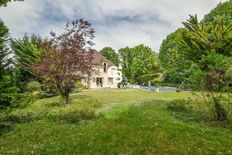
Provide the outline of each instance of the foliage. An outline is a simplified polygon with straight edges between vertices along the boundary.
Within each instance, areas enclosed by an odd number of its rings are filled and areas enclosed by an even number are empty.
[[[7,3],[13,1],[11,0],[0,0],[0,7],[3,6],[7,6]],[[25,1],[23,0],[12,0],[15,1]]]
[[[100,53],[114,64],[117,66],[118,66],[120,62],[118,54],[115,52],[115,50],[110,47],[104,47],[101,51],[100,49]]]
[[[152,49],[147,46],[143,45],[139,45],[133,48],[128,48],[120,49],[119,52],[120,57],[122,61],[122,71],[124,75],[125,75],[129,82],[134,83],[142,84],[154,79],[154,78],[158,77],[157,73],[159,72],[159,63],[157,55],[152,51]]]
[[[177,31],[169,35],[163,42],[160,49],[160,53],[159,57],[161,62],[161,67],[165,69],[165,74],[164,78],[165,82],[179,83],[186,78],[184,74],[180,75],[178,74],[179,72],[183,73],[184,71],[192,66],[192,64],[196,64],[206,71],[209,70],[209,66],[215,64],[210,64],[210,60],[206,61],[202,60],[210,53],[215,53],[215,58],[220,59],[216,55],[222,55],[225,57],[231,57],[232,55],[231,51],[232,47],[231,41],[232,39],[232,1],[230,0],[223,3],[218,4],[218,6],[205,16],[202,21],[198,21],[197,16],[190,16],[190,19],[183,23],[185,27],[177,30]]]
[[[185,55],[187,60],[189,60],[198,65],[205,71],[210,70],[210,65],[213,66],[215,65],[214,62],[206,61],[204,61],[204,57],[210,54],[212,56],[213,52],[217,58],[220,54],[221,55],[225,57],[231,57],[232,55],[231,51],[232,46],[231,41],[232,43],[232,35],[230,35],[230,34],[232,30],[232,23],[228,27],[224,24],[223,20],[219,23],[215,25],[207,25],[199,22],[196,15],[194,16],[190,16],[190,19],[183,23],[187,30],[187,31],[184,36],[184,42],[182,42],[182,46],[185,50],[184,49]]]
[[[86,120],[90,120],[96,118],[97,116],[95,109],[90,108],[86,106],[80,109],[74,110],[76,111],[71,111],[67,113],[62,114],[59,116],[54,119],[56,119],[60,121],[65,121],[71,123],[79,123],[81,121]]]
[[[26,93],[28,94],[24,94],[24,99],[25,101],[20,104],[20,107],[11,112],[7,114],[5,120],[8,121],[15,123],[23,123],[32,121],[36,121],[45,119],[53,121],[57,121],[59,122],[61,121],[69,123],[78,123],[81,121],[91,119],[98,117],[97,113],[95,108],[99,107],[102,105],[97,100],[89,99],[76,100],[75,99],[70,101],[71,103],[67,106],[68,105],[65,106],[59,102],[59,97],[55,97],[47,99],[38,100],[33,102],[31,102],[31,100],[26,101],[27,97],[32,97],[30,93]]]
[[[0,80],[1,80],[3,76],[5,73],[4,74],[7,64],[8,64],[7,60],[8,62],[7,58],[9,54],[4,48],[5,48],[5,42],[8,32],[8,28],[4,25],[3,21],[0,20]]]
[[[132,79],[132,66],[133,56],[133,52],[131,48],[127,47],[125,48],[119,49],[119,51],[118,51],[121,62],[123,75],[127,78],[130,83]]]
[[[30,92],[41,91],[41,84],[37,81],[32,81],[28,83],[27,86],[27,90]]]
[[[200,93],[195,93],[193,94],[197,96],[199,102],[203,104],[202,106],[207,107],[210,115],[211,117],[212,118],[218,121],[221,121],[225,122],[229,120],[230,115],[232,108],[232,101],[231,103],[232,96],[232,92],[231,88],[232,82],[231,76],[232,74],[228,71],[225,73],[219,72],[221,71],[214,70],[210,72],[206,72],[202,71],[199,67],[195,66],[191,68],[191,74],[189,75],[188,82],[194,90],[200,90]]]
[[[232,20],[232,1],[230,0],[226,1],[222,3],[219,3],[216,8],[215,8],[208,14],[204,17],[203,22],[206,23],[212,23],[214,24],[220,22],[221,19],[224,19],[225,24],[227,25],[231,24]]]
[[[183,78],[180,74],[187,68],[189,68],[189,62],[187,58],[186,60],[184,53],[183,54],[180,44],[182,40],[183,42],[183,36],[186,32],[186,30],[182,28],[167,36],[167,37],[162,43],[160,49],[159,58],[161,66],[164,70],[164,77],[163,81],[169,83],[180,84],[182,80],[183,82]]]
[[[159,57],[161,61],[161,65],[165,70],[166,74],[164,78],[168,82],[173,81],[171,82],[177,81],[186,84],[188,88],[190,88],[195,91],[199,91],[202,93],[195,93],[198,97],[203,105],[208,108],[209,112],[215,120],[226,122],[228,119],[231,109],[227,106],[231,105],[230,101],[231,85],[231,77],[227,75],[232,65],[232,55],[231,51],[232,47],[232,26],[231,1],[227,1],[229,2],[221,3],[207,15],[204,18],[201,22],[198,20],[197,15],[191,16],[186,22],[182,22],[185,27],[183,29],[179,29],[174,33],[168,36],[166,40],[162,43],[161,50]],[[176,54],[178,56],[173,56],[170,54]],[[179,74],[180,78],[177,78]],[[173,67],[170,65],[173,64]]]
[[[188,70],[189,78],[187,81],[194,90],[201,90],[201,97],[204,103],[212,106],[211,111],[215,119],[219,121],[228,121],[228,113],[225,107],[223,107],[223,103],[225,100],[227,105],[231,105],[230,99],[223,96],[224,93],[232,93],[228,89],[231,85],[232,81],[231,77],[226,78],[225,76],[228,71],[232,65],[232,55],[231,51],[226,47],[231,45],[232,37],[230,33],[232,29],[232,25],[226,26],[223,21],[221,21],[214,25],[208,25],[198,22],[197,16],[190,16],[190,19],[186,22],[183,23],[187,30],[184,36],[184,41],[182,45],[186,50],[185,53],[187,59],[193,62],[192,67]]]
[[[75,89],[83,89],[85,87],[81,81],[77,81],[75,84]]]
[[[9,106],[13,105],[14,102],[17,102],[18,92],[19,92],[18,88],[14,86],[12,80],[10,76],[3,76],[2,80],[0,82],[0,108],[5,106]]]
[[[34,68],[37,72],[37,73],[42,79],[48,83],[52,83],[56,88],[59,92],[63,99],[63,101],[66,105],[69,101],[69,94],[71,90],[74,86],[77,81],[86,76],[90,76],[92,65],[92,58],[93,54],[92,50],[88,46],[94,45],[91,41],[93,38],[95,33],[89,22],[82,20],[73,21],[71,25],[67,23],[66,32],[58,36],[53,32],[51,32],[53,39],[49,42],[44,42],[43,48],[45,51],[42,56],[40,62],[33,64]]]
[[[32,64],[39,61],[40,59],[40,57],[43,51],[42,47],[41,49],[40,47],[42,40],[39,36],[33,35],[29,37],[26,35],[21,39],[15,40],[17,39],[12,40],[11,45],[12,51],[14,52],[15,56],[14,64],[15,70],[14,68],[16,83],[17,85],[21,90],[23,92],[27,91],[25,85],[30,81],[36,79],[36,77],[34,69],[32,68]]]

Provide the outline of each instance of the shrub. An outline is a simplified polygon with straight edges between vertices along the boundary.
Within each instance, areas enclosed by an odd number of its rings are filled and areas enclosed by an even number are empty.
[[[226,122],[230,119],[229,113],[230,115],[231,111],[232,110],[225,106],[229,106],[232,105],[231,98],[232,100],[231,93],[231,88],[232,80],[231,78],[232,72],[229,68],[228,71],[225,66],[215,65],[210,67],[211,69],[210,71],[206,71],[202,70],[199,66],[195,65],[191,67],[189,72],[191,73],[188,78],[187,81],[189,84],[195,91],[200,90],[200,93],[193,92],[193,93],[196,97],[196,99],[201,100],[200,102],[205,105],[204,106],[208,107],[208,112],[212,118],[213,119],[217,121]],[[215,64],[220,64],[223,62],[215,62]],[[228,64],[231,64],[231,60],[230,63]]]
[[[27,89],[29,92],[40,91],[41,89],[41,84],[37,81],[32,81],[27,84]]]
[[[77,123],[81,121],[82,120],[87,120],[95,118],[97,116],[95,110],[93,108],[83,107],[82,108],[77,110],[71,111],[67,113],[61,115],[57,117],[56,118],[56,119],[64,121],[71,123]]]
[[[75,84],[74,89],[75,92],[81,91],[82,89],[86,88],[81,81],[77,81]]]
[[[31,121],[36,119],[37,117],[38,119],[38,114],[40,114],[30,110],[21,110],[23,111],[18,110],[17,112],[17,110],[15,111],[14,112],[7,115],[6,114],[5,121],[16,123],[23,123]]]
[[[10,76],[4,76],[2,80],[0,82],[0,108],[8,106],[11,106],[14,99],[18,97],[19,88],[15,87],[12,81]]]
[[[29,92],[25,92],[25,93],[18,95],[18,97],[14,98],[14,100],[12,102],[12,107],[16,107],[23,108],[27,107],[28,105],[34,102],[38,99],[40,98],[40,96],[39,92],[32,92],[34,93]]]
[[[0,137],[3,132],[4,131],[8,129],[11,129],[12,124],[10,122],[0,121]]]

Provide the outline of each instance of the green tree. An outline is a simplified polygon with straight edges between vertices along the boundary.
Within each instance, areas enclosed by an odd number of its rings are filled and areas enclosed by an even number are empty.
[[[0,20],[0,80],[1,80],[4,74],[5,69],[7,62],[6,62],[7,60],[8,52],[4,49],[6,37],[8,33],[8,28],[4,25],[3,21]]]
[[[119,59],[118,55],[115,51],[115,50],[110,47],[107,47],[103,48],[101,51],[100,49],[100,53],[114,64],[117,66],[118,66],[120,62]]]
[[[208,24],[200,23],[198,20],[196,15],[194,16],[190,16],[190,19],[186,21],[188,22],[183,22],[183,24],[187,30],[185,34],[184,35],[184,40],[181,44],[186,59],[191,61],[196,64],[200,66],[202,70],[208,71],[210,70],[209,66],[215,65],[214,60],[212,62],[208,59],[204,59],[204,58],[213,53],[217,54],[218,55],[222,55],[226,58],[227,57],[231,57],[232,55],[231,48],[232,50],[232,37],[231,33],[232,29],[232,24],[227,26],[228,25],[225,25],[223,20],[216,24]]]
[[[118,50],[119,56],[121,61],[122,71],[124,76],[126,77],[129,82],[131,82],[132,78],[132,71],[133,55],[133,50],[131,48],[127,47],[126,48],[122,48]]]
[[[227,1],[223,3],[219,3],[210,13],[206,15],[202,21],[204,23],[211,23],[216,24],[214,23],[219,23],[221,19],[225,19],[224,20],[225,25],[230,25],[232,21],[232,0],[228,0],[230,1]]]
[[[122,71],[124,75],[125,75],[129,82],[133,83],[137,83],[141,84],[146,83],[151,80],[153,80],[158,70],[159,66],[158,56],[152,50],[150,47],[143,45],[139,45],[133,48],[129,48],[127,47],[119,50],[119,54],[122,62],[121,64],[122,66]]]
[[[167,37],[162,43],[160,48],[159,57],[160,62],[161,66],[165,71],[164,78],[164,82],[170,83],[174,83],[178,84],[182,82],[180,81],[183,81],[183,77],[178,73],[183,72],[184,69],[189,68],[189,67],[191,64],[185,57],[183,53],[180,45],[183,40],[184,40],[183,36],[187,29],[181,28],[176,31],[167,36]]]
[[[232,2],[231,0],[220,4],[207,15],[206,15],[202,21],[198,21],[197,16],[190,16],[190,18],[187,22],[183,22],[185,28],[178,29],[177,31],[169,35],[163,42],[160,49],[159,60],[160,58],[161,65],[164,69],[166,73],[165,80],[169,82],[179,83],[186,77],[180,76],[178,72],[182,72],[186,69],[190,67],[193,63],[197,63],[203,68],[207,70],[208,62],[201,60],[202,56],[206,55],[212,52],[216,52],[218,54],[222,54],[226,56],[231,56],[231,51],[232,47],[231,40],[232,33],[231,29],[232,21]]]
[[[197,94],[202,100],[205,105],[212,105],[211,111],[214,117],[218,121],[228,121],[228,113],[227,109],[224,105],[231,105],[231,88],[232,81],[231,74],[230,70],[232,65],[232,55],[231,51],[232,47],[232,37],[231,33],[232,29],[232,25],[225,24],[223,19],[213,24],[199,22],[196,15],[194,16],[190,16],[190,19],[183,23],[187,31],[184,36],[184,40],[182,44],[185,54],[186,58],[194,63],[190,69],[189,76],[187,83],[195,90],[200,90],[200,95]]]
[[[12,76],[6,75],[4,75],[0,81],[0,108],[12,105],[14,103],[12,103],[18,96],[18,92],[19,92],[18,88],[14,85],[14,80],[13,82]]]
[[[42,40],[39,36],[33,35],[30,37],[29,38],[26,34],[22,39],[14,40],[12,40],[11,45],[11,47],[15,55],[15,59],[14,64],[15,68],[16,80],[17,86],[22,90],[20,91],[25,91],[25,84],[31,80],[35,79],[36,78],[34,68],[33,70],[31,65],[39,60],[43,50],[44,49],[40,48],[40,44],[42,41]]]

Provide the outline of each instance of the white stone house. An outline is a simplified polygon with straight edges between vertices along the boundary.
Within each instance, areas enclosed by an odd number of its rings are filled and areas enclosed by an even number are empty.
[[[82,83],[89,88],[117,88],[119,82],[120,83],[122,80],[122,72],[120,71],[119,70],[117,66],[113,64],[113,63],[98,52],[96,51],[94,51],[93,56],[93,70],[95,70],[91,73],[91,77],[90,78],[82,79]]]

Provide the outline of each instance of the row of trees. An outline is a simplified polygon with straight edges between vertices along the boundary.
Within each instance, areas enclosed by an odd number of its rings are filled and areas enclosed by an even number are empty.
[[[58,35],[51,31],[51,39],[44,39],[37,35],[25,36],[20,39],[15,39],[11,38],[8,32],[8,28],[4,25],[3,21],[0,21],[0,89],[0,106],[17,106],[19,102],[24,102],[22,99],[33,98],[33,91],[39,91],[41,90],[46,93],[56,93],[61,95],[64,103],[69,103],[69,94],[76,82],[80,81],[82,78],[90,76],[92,71],[92,63],[93,55],[91,46],[93,45],[92,39],[94,38],[95,31],[87,21],[81,20],[76,20],[66,26],[65,32],[59,35]],[[136,83],[141,84],[146,83],[150,80],[154,80],[154,78],[158,77],[157,72],[159,70],[158,57],[152,50],[152,49],[144,45],[140,45],[133,48],[122,48],[116,53],[112,48],[107,47],[99,51],[116,65],[121,65],[125,80],[131,83]],[[6,6],[10,0],[2,0],[0,6]]]
[[[149,80],[155,82],[160,76],[159,71],[160,73],[160,68],[159,64],[158,55],[149,47],[142,44],[131,48],[127,47],[119,49],[117,52],[110,47],[106,47],[101,50],[100,51],[101,54],[110,60],[116,65],[121,67],[124,77],[124,79],[130,83],[135,84],[133,83],[142,84],[147,84]]]
[[[33,35],[29,37],[27,35],[20,39],[11,39],[7,38],[8,30],[2,23],[1,29],[2,29],[0,54],[1,58],[0,68],[1,66],[0,83],[0,102],[2,106],[14,105],[16,101],[23,102],[19,99],[24,98],[23,94],[31,90],[26,86],[35,87],[39,84],[39,88],[37,90],[41,89],[46,92],[56,91],[62,96],[64,104],[69,102],[69,94],[76,82],[85,76],[89,76],[92,68],[92,51],[91,47],[93,44],[91,40],[93,39],[95,31],[91,28],[91,24],[81,19],[74,21],[69,25],[68,23],[64,33],[60,35],[57,35],[51,31],[52,39],[43,39],[39,36]],[[33,81],[39,81],[37,82],[31,82]]]

